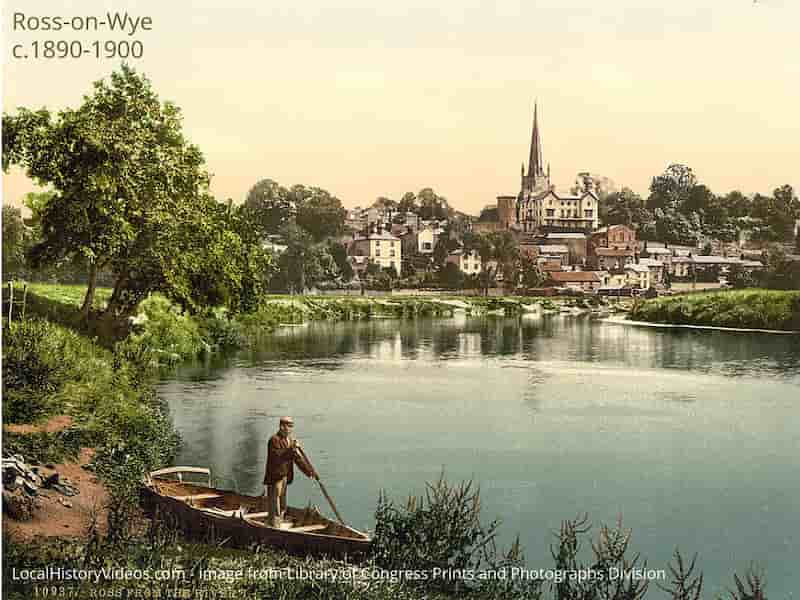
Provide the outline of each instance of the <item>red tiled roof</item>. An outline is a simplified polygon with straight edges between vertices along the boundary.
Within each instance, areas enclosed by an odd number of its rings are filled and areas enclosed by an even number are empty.
[[[585,282],[600,283],[600,279],[596,271],[564,271],[562,272],[551,272],[549,275],[550,279],[558,283]]]

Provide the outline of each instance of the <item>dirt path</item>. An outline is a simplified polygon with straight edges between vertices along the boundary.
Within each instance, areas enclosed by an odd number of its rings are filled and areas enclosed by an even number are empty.
[[[72,425],[73,421],[72,417],[68,415],[58,415],[51,418],[46,422],[40,425],[24,424],[3,424],[3,432],[18,434],[27,434],[44,432],[47,433],[53,433],[67,428]]]
[[[107,492],[94,473],[82,468],[93,458],[94,452],[91,448],[82,448],[77,462],[67,462],[54,465],[61,479],[69,479],[72,484],[80,490],[80,494],[73,496],[65,496],[53,490],[41,490],[39,494],[40,508],[35,511],[33,520],[24,522],[15,521],[3,515],[3,526],[13,537],[25,541],[31,541],[39,537],[68,536],[81,536],[85,533],[93,512],[97,513],[98,530],[101,534],[105,533],[107,526]],[[59,500],[69,502],[73,506],[69,508]]]

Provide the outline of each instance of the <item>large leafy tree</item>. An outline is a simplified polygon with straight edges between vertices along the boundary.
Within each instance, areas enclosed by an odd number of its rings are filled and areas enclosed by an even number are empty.
[[[601,212],[600,217],[603,223],[610,225],[615,225],[620,224],[637,228],[643,224],[652,220],[652,215],[645,207],[644,200],[637,194],[628,188],[624,188],[619,192],[614,192],[601,201],[600,208]]]
[[[294,185],[289,192],[296,206],[296,223],[311,235],[315,242],[319,242],[327,238],[339,236],[344,230],[346,211],[342,206],[341,201],[324,189],[299,185]]]
[[[343,207],[340,200],[322,188],[297,184],[288,189],[270,179],[263,179],[251,188],[244,203],[264,234],[280,234],[287,225],[296,224],[312,236],[314,242],[319,242],[327,238],[340,235],[344,230],[346,211]]]
[[[66,109],[53,116],[46,109],[34,112],[21,108],[16,115],[3,115],[4,149],[7,153],[3,165],[20,164],[37,183],[50,186],[55,194],[41,213],[42,240],[31,253],[35,262],[47,262],[66,256],[82,256],[88,263],[88,286],[81,312],[88,318],[93,299],[98,269],[108,266],[117,278],[106,315],[117,317],[130,314],[148,292],[161,289],[167,291],[177,280],[181,254],[196,247],[187,227],[202,212],[208,179],[201,151],[184,139],[179,109],[172,103],[160,101],[147,79],[125,64],[108,79],[94,83],[94,89],[77,109]]]
[[[431,188],[423,188],[417,195],[417,199],[419,203],[418,215],[423,219],[429,220],[436,219],[445,219],[451,216],[452,210],[444,197],[440,196]]]
[[[403,196],[398,204],[398,210],[405,212],[416,212],[420,209],[417,204],[417,199],[416,195],[412,192],[406,192]]]
[[[250,214],[267,234],[275,234],[294,217],[295,206],[290,198],[288,190],[273,180],[269,179],[263,179],[254,185],[248,193],[244,205],[249,209]]]
[[[697,184],[697,180],[691,168],[685,165],[677,164],[670,164],[662,174],[654,177],[651,183],[647,206],[651,210],[659,209],[668,210],[677,210],[689,199],[694,188]]]
[[[271,283],[273,289],[287,289],[293,293],[302,293],[307,289],[321,282],[336,278],[339,274],[336,262],[324,244],[315,244],[312,236],[304,229],[295,224],[291,223],[283,228],[281,235],[288,248],[279,255],[277,261],[278,271]]]

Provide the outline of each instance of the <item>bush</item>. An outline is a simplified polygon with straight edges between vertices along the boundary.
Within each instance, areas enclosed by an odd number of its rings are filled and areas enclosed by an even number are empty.
[[[162,365],[174,364],[183,359],[195,357],[210,349],[208,342],[204,340],[197,322],[168,299],[155,293],[142,302],[139,308],[139,314],[134,323],[134,330],[129,337],[133,343],[151,349],[157,362]]]
[[[51,335],[51,327],[45,322],[37,320],[28,320],[12,324],[5,328],[4,336],[2,373],[3,377],[4,421],[15,423],[29,423],[49,412],[48,401],[54,393],[62,388],[66,375],[63,359],[64,348],[62,339]]]
[[[630,314],[633,319],[651,322],[745,328],[757,328],[783,330],[800,330],[800,292],[750,289],[687,295],[654,299],[634,304]]]
[[[487,526],[482,524],[480,518],[480,491],[469,481],[454,485],[449,484],[442,475],[436,483],[428,483],[425,496],[410,496],[403,507],[396,506],[381,493],[376,511],[376,526],[372,550],[372,556],[377,566],[387,570],[405,570],[425,572],[430,576],[436,569],[468,572],[483,569],[497,569],[522,565],[523,558],[518,542],[505,554],[497,551],[494,540],[500,520],[494,520]],[[466,580],[458,577],[429,579],[424,582],[425,588],[460,595],[480,595],[485,593],[487,585],[493,589],[492,597],[536,597],[528,594],[519,595],[521,586],[532,594],[538,590],[537,582],[503,581],[492,580],[487,583],[474,582],[468,586]]]

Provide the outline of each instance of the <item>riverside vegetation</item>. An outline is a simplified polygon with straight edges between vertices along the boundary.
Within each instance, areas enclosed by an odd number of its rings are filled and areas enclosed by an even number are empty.
[[[523,552],[518,543],[503,551],[493,541],[500,521],[487,524],[481,519],[479,490],[471,483],[451,484],[444,477],[430,484],[425,493],[398,504],[382,495],[377,501],[374,549],[365,562],[357,565],[340,561],[294,557],[270,548],[253,548],[247,552],[228,549],[218,541],[203,545],[184,542],[166,514],[144,522],[138,511],[138,482],[146,471],[169,462],[179,442],[163,406],[153,392],[152,377],[164,356],[179,357],[212,340],[217,327],[254,327],[211,314],[204,320],[186,315],[161,296],[143,302],[141,323],[122,341],[92,339],[64,325],[44,319],[41,314],[63,317],[77,312],[80,293],[62,286],[32,288],[26,319],[4,323],[3,374],[6,422],[36,422],[58,413],[73,416],[73,424],[64,431],[6,435],[4,449],[41,463],[73,456],[84,446],[97,448],[93,466],[110,492],[107,534],[101,536],[96,521],[88,521],[85,536],[26,544],[5,538],[4,589],[8,598],[28,598],[31,583],[12,579],[10,568],[125,569],[150,573],[163,569],[178,573],[177,578],[161,581],[141,579],[109,580],[101,584],[108,594],[138,593],[164,597],[187,596],[313,598],[414,599],[477,598],[633,599],[656,597],[697,600],[702,597],[702,576],[695,564],[676,553],[666,581],[620,580],[534,579],[507,575],[525,566]],[[631,549],[631,532],[619,524],[601,527],[593,541],[587,517],[565,520],[552,540],[553,568],[564,573],[643,569],[645,564]],[[427,300],[326,299],[271,297],[257,320],[259,326],[317,318],[361,318],[378,315],[446,314],[455,306]],[[733,578],[730,599],[765,599],[763,576],[755,570]],[[476,310],[522,310],[518,300],[476,298]],[[256,575],[270,569],[296,573],[339,573],[341,577],[271,578]],[[70,582],[74,597],[90,597],[90,583]],[[359,572],[361,579],[345,575]]]
[[[659,323],[696,325],[735,328],[749,328],[800,331],[800,291],[788,291],[749,289],[718,292],[703,293],[653,299],[633,304],[629,317],[635,320]]]

